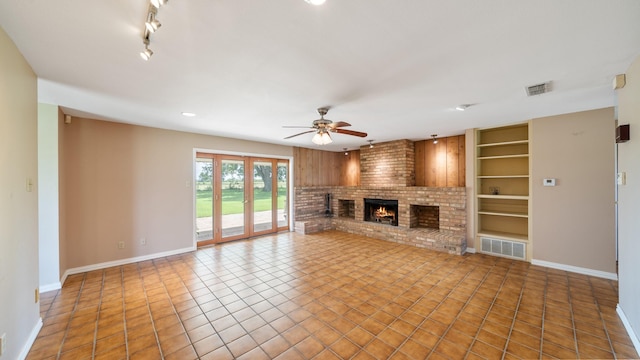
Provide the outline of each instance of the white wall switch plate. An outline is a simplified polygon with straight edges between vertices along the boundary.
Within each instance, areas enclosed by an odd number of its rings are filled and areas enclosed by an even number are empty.
[[[617,185],[625,185],[626,183],[626,172],[618,172],[617,175],[616,181]]]
[[[556,179],[554,178],[544,178],[543,181],[543,186],[556,186]]]

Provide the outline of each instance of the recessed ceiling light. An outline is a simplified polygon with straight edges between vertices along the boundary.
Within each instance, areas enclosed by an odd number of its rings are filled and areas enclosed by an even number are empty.
[[[314,5],[320,5],[324,4],[326,0],[304,0],[308,3]]]
[[[195,117],[196,115],[195,113],[187,112],[182,112],[181,114],[186,117]]]

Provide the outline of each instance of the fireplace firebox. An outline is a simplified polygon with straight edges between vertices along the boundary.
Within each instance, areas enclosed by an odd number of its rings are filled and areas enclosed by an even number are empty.
[[[398,226],[398,200],[374,199],[364,198],[364,221],[375,222],[394,226]]]

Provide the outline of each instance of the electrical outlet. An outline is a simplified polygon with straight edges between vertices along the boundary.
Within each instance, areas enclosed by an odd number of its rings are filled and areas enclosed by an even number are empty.
[[[5,333],[0,336],[0,355],[1,357],[6,348],[6,333]]]
[[[125,247],[125,242],[123,241],[119,241],[118,244],[118,248],[120,249],[124,249]]]
[[[144,246],[145,245],[147,244],[146,238],[142,237],[141,239],[140,237],[140,244]]]
[[[499,195],[500,191],[500,188],[498,187],[489,187],[489,192],[490,190],[491,195]]]

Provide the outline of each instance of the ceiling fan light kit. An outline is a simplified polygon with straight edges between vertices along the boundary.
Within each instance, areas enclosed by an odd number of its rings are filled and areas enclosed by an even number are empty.
[[[326,145],[332,143],[333,141],[330,136],[326,131],[318,131],[314,136],[312,139],[312,142],[318,145]]]
[[[317,109],[318,113],[320,114],[321,118],[313,121],[312,126],[309,127],[305,126],[282,126],[285,128],[308,128],[313,130],[306,131],[283,138],[286,139],[309,133],[315,133],[312,139],[312,142],[319,145],[325,145],[330,143],[333,141],[330,135],[330,132],[361,137],[366,137],[368,133],[344,129],[341,128],[351,126],[351,124],[342,121],[336,122],[324,118],[330,108],[327,107],[322,107]]]

